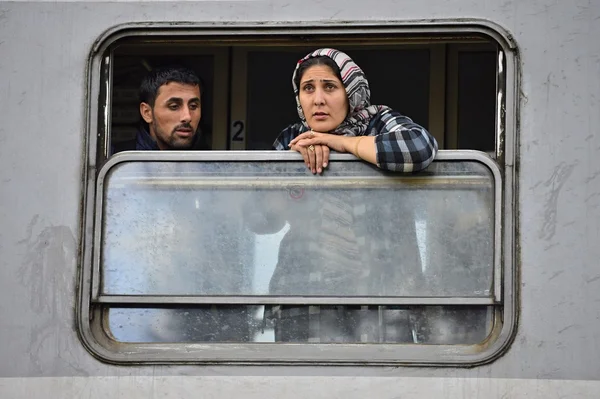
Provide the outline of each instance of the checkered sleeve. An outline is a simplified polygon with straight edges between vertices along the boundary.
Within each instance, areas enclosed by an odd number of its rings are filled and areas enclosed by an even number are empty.
[[[278,151],[285,150],[289,150],[289,143],[296,137],[301,133],[307,130],[301,123],[295,123],[297,124],[290,125],[281,132],[273,144],[273,149]]]
[[[416,172],[427,168],[434,159],[438,149],[437,141],[426,129],[415,123],[409,118],[389,109],[382,112],[372,120],[368,135],[375,136],[377,165],[382,169],[398,172]]]

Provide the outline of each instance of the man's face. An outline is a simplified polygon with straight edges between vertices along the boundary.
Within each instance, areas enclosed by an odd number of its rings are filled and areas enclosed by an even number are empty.
[[[196,85],[183,84],[175,82],[168,82],[160,87],[153,107],[146,103],[140,103],[140,113],[149,126],[149,132],[151,136],[157,143],[160,150],[172,150],[189,149],[193,143],[201,117],[200,88]]]

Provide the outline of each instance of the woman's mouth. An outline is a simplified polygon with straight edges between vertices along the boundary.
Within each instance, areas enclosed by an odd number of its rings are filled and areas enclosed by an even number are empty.
[[[313,114],[313,118],[317,120],[323,120],[327,119],[329,115],[327,113],[321,112],[317,112]]]

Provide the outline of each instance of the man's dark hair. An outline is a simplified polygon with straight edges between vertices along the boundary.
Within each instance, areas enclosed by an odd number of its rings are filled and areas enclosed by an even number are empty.
[[[187,68],[179,66],[170,66],[155,69],[152,71],[143,79],[139,89],[139,100],[148,104],[152,107],[154,106],[158,91],[161,86],[170,82],[199,86],[201,94],[202,92],[202,88],[200,79],[195,72]]]
[[[294,81],[296,87],[300,90],[300,82],[302,77],[308,68],[318,65],[323,65],[328,66],[343,84],[340,70],[338,65],[330,58],[326,56],[316,56],[318,57],[313,57],[306,60],[301,63],[296,73]]]

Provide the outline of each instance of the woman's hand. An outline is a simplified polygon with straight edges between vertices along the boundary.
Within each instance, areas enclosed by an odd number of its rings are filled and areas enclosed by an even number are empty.
[[[301,134],[292,140],[289,145],[291,149],[301,153],[308,168],[314,173],[322,173],[323,168],[327,167],[329,161],[330,149],[340,152],[346,152],[341,141],[345,137],[332,134],[310,131]]]
[[[318,144],[314,145],[309,145],[291,144],[290,142],[290,149],[299,152],[303,157],[305,163],[309,169],[313,174],[317,173],[322,174],[323,168],[327,167],[329,158],[330,150],[327,146]]]
[[[299,135],[290,142],[290,146],[297,144],[305,146],[320,144],[320,145],[324,145],[333,150],[341,153],[348,152],[345,144],[348,138],[344,136],[328,133],[322,133],[314,131],[309,131]]]
[[[371,163],[377,165],[375,144],[374,137],[370,136],[349,137],[328,133],[309,131],[299,135],[290,142],[290,148],[301,153],[306,163],[313,173],[322,173],[321,165],[326,168],[329,160],[329,151],[330,149],[340,153],[351,153],[361,159]]]

